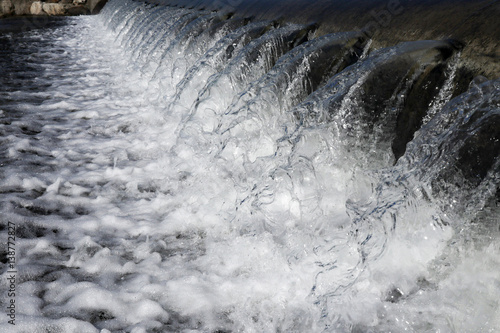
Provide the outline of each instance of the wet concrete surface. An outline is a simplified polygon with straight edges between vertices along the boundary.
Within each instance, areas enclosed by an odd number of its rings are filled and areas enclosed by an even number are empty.
[[[465,44],[462,59],[463,65],[476,75],[482,75],[491,79],[500,77],[500,26],[497,21],[500,16],[500,0],[355,0],[351,1],[339,0],[278,0],[272,1],[260,0],[146,0],[151,3],[160,3],[174,6],[233,12],[237,15],[265,19],[281,20],[299,23],[317,22],[320,26],[318,34],[341,31],[364,30],[368,36],[373,37],[373,47],[378,48],[393,45],[403,41],[438,39],[456,39]]]

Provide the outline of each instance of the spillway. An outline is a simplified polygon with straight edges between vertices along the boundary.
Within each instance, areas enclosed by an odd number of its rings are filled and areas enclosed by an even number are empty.
[[[422,40],[373,49],[371,37],[360,31],[318,33],[318,25],[243,17],[231,13],[127,0],[110,0],[99,15],[48,19],[34,30],[0,33],[0,199],[2,238],[2,295],[9,295],[9,276],[15,274],[15,296],[0,298],[3,310],[15,299],[15,321],[17,332],[495,332],[500,326],[500,209],[500,81],[478,76],[466,85],[460,84],[459,66],[464,45],[456,40]],[[5,309],[0,330],[8,332],[13,326]]]

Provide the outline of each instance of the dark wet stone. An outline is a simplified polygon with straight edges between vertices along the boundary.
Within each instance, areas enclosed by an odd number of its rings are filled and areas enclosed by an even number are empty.
[[[108,0],[88,0],[88,5],[91,13],[94,14],[99,14],[99,13],[104,7]]]
[[[460,214],[465,212],[477,216],[477,221],[488,221],[493,215],[496,224],[499,219],[494,215],[500,202],[499,190],[500,186],[500,110],[497,106],[499,99],[498,81],[487,81],[483,78],[476,78],[467,92],[455,98],[446,104],[440,112],[420,130],[418,137],[408,145],[408,150],[400,160],[403,163],[409,163],[413,166],[419,164],[422,174],[422,178],[429,182],[434,197],[445,198],[444,210],[452,210],[453,214]],[[453,205],[449,205],[450,198],[453,198]]]
[[[463,175],[473,186],[477,186],[485,178],[487,174],[494,166],[498,160],[500,155],[500,113],[496,113],[491,115],[481,122],[481,125],[477,128],[463,128],[462,130],[468,132],[468,136],[459,151],[457,166],[461,171]],[[476,120],[484,115],[475,113],[470,121],[472,124]],[[496,172],[500,173],[500,168]],[[497,195],[498,198],[498,190]]]
[[[457,68],[456,75],[453,83],[454,89],[452,96],[452,98],[456,97],[466,92],[469,88],[470,84],[474,78],[474,73],[469,69],[463,66]]]
[[[412,88],[406,96],[404,106],[398,115],[395,133],[395,137],[392,143],[392,149],[396,160],[400,158],[404,153],[406,149],[406,144],[413,139],[414,133],[421,127],[423,118],[426,116],[430,104],[438,94],[446,79],[445,73],[446,69],[446,64],[439,64],[434,67],[427,70],[422,74],[414,84]]]
[[[272,26],[272,24],[262,27],[258,27],[249,31],[246,35],[247,37],[245,41],[244,39],[245,45],[249,43],[249,41],[257,38],[261,36],[269,30]],[[235,50],[233,45],[237,44],[240,40],[244,38],[243,34],[242,36],[234,41],[234,43],[227,47],[226,52],[226,60],[230,60],[233,56],[234,50]]]
[[[68,15],[76,16],[81,15],[88,15],[91,13],[89,9],[84,6],[77,6],[69,8],[67,10]]]
[[[314,31],[318,27],[313,24],[300,29],[295,30],[287,34],[282,37],[282,43],[279,43],[280,48],[275,51],[277,52],[272,52],[270,57],[268,66],[272,67],[278,60],[281,56],[289,51],[295,47],[307,41],[309,36],[309,33]],[[261,56],[262,52],[267,52],[267,46],[263,44],[259,47],[254,48],[245,55],[248,62],[253,63],[257,61]]]
[[[310,85],[310,90],[308,93],[315,91],[326,79],[339,72],[358,61],[363,52],[363,49],[366,44],[366,39],[361,34],[359,36],[350,40],[345,43],[334,44],[322,49],[319,55],[310,60],[310,71],[308,77],[308,81]]]
[[[396,161],[405,153],[407,143],[413,139],[414,134],[422,125],[423,118],[427,115],[431,102],[435,99],[441,90],[447,78],[448,61],[457,50],[457,44],[450,41],[441,41],[417,46],[420,42],[400,44],[399,48],[395,50],[396,54],[381,62],[374,64],[367,77],[359,89],[359,98],[362,103],[363,112],[359,116],[365,132],[370,132],[375,124],[382,129],[382,133],[378,134],[376,140],[382,143],[387,142],[391,147]]]

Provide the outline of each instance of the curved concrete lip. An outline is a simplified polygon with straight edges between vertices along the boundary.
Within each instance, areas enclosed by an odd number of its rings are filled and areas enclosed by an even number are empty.
[[[373,47],[377,48],[393,45],[405,41],[452,38],[459,40],[465,44],[462,56],[462,63],[475,75],[483,75],[491,79],[500,77],[500,24],[498,24],[500,15],[500,0],[272,0],[144,0],[150,3],[209,10],[216,10],[225,13],[232,12],[239,16],[254,17],[258,19],[267,19],[282,20],[297,23],[316,23],[320,25],[319,34],[342,31],[361,30],[373,38]]]

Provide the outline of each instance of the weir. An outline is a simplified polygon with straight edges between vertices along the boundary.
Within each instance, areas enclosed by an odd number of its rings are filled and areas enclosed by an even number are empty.
[[[492,79],[500,76],[498,41],[500,37],[500,29],[496,23],[500,8],[500,4],[495,0],[483,0],[479,1],[465,0],[454,1],[442,0],[433,1],[421,0],[359,0],[353,1],[333,0],[329,1],[281,0],[271,2],[263,0],[215,0],[146,0],[150,3],[189,8],[211,10],[223,13],[232,13],[245,17],[254,17],[261,20],[282,20],[299,24],[317,23],[319,27],[318,34],[356,30],[363,31],[366,36],[373,39],[375,48],[391,46],[404,41],[439,39],[453,39],[462,41],[467,47],[463,52],[464,65],[476,75],[483,75]]]
[[[0,34],[0,120],[1,208],[9,224],[17,225],[20,302],[15,325],[27,332],[33,329],[92,332],[127,331],[176,332],[280,332],[494,331],[500,324],[498,272],[500,253],[500,84],[494,54],[471,55],[478,47],[461,26],[449,34],[436,22],[431,33],[423,30],[410,36],[410,26],[421,27],[434,9],[451,10],[448,2],[361,1],[349,2],[259,1],[155,1],[109,0],[99,15],[51,19],[50,24],[33,31]],[[472,17],[489,18],[497,2],[463,1],[455,11],[457,23],[472,26]],[[477,36],[484,51],[499,40],[486,32]],[[354,4],[362,14],[354,19]]]

